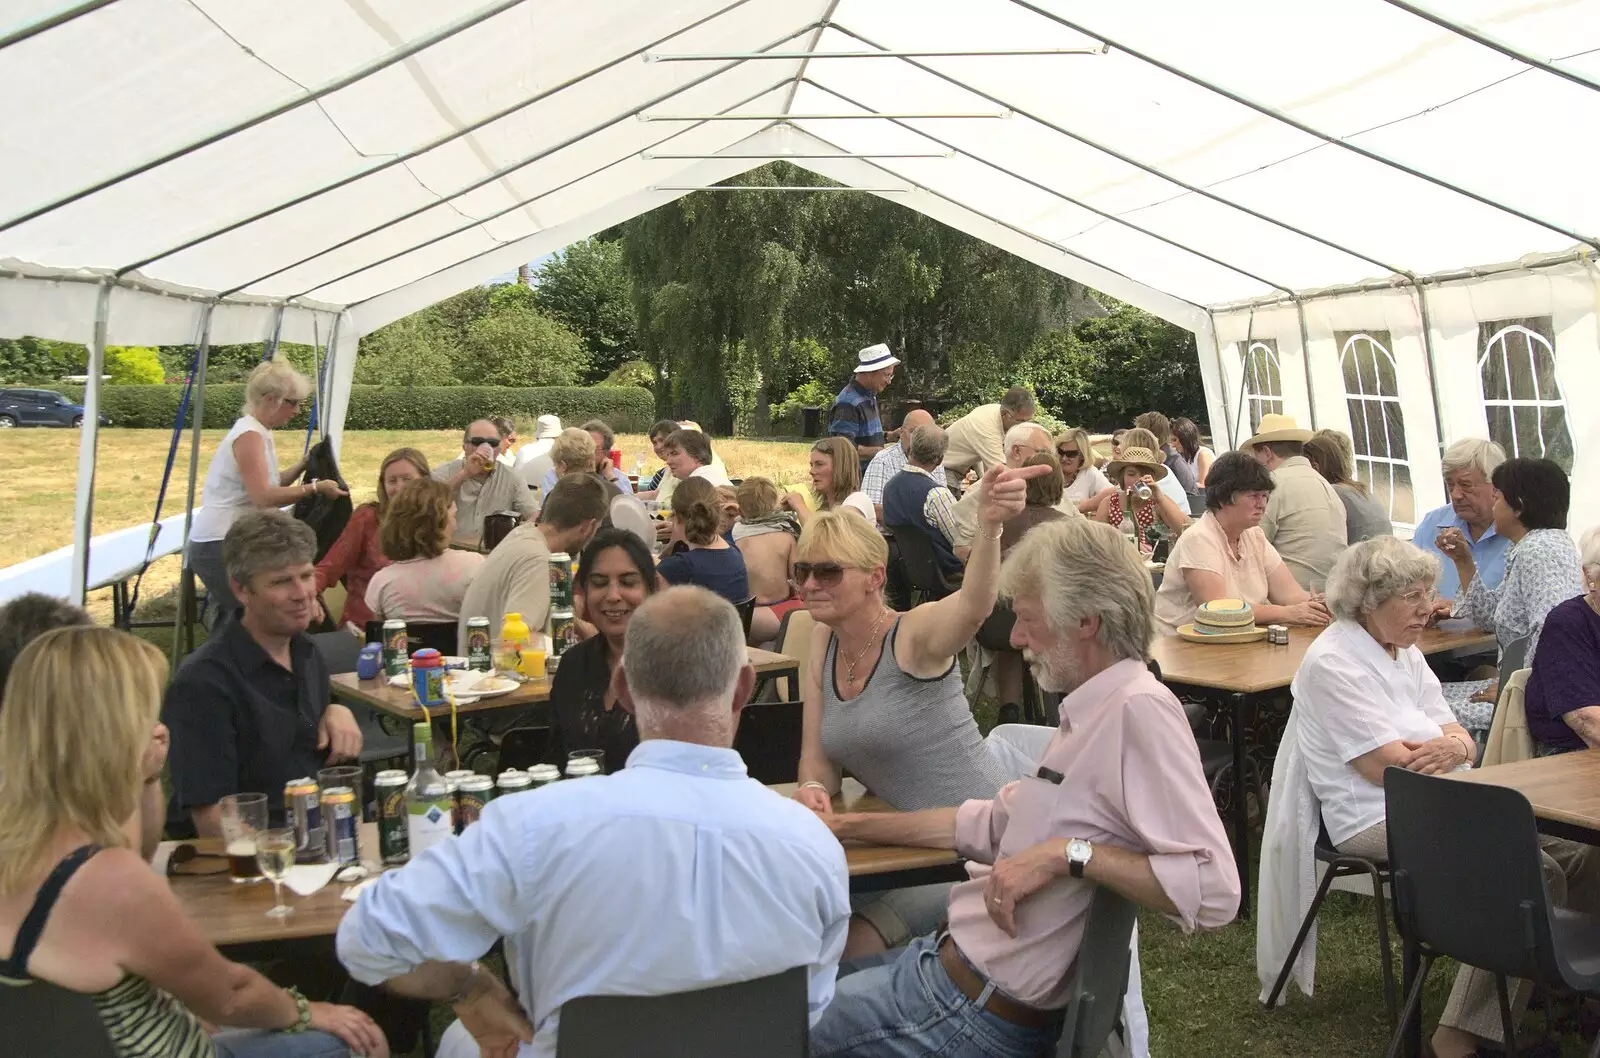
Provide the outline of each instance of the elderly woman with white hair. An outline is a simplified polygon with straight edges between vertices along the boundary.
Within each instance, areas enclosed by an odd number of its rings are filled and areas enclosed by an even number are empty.
[[[188,540],[188,563],[208,591],[207,624],[212,625],[221,614],[230,613],[235,604],[222,558],[222,541],[235,519],[248,509],[284,507],[317,492],[329,497],[346,495],[336,480],[324,479],[305,484],[292,484],[305,468],[304,458],[280,472],[272,432],[288,424],[298,413],[311,388],[309,380],[283,358],[261,362],[248,376],[242,413],[218,447],[208,467],[203,490],[203,507],[195,512]]]

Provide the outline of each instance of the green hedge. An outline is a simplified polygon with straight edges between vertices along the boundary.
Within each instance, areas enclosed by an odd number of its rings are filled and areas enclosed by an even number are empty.
[[[353,386],[345,427],[352,430],[463,429],[472,419],[492,415],[529,418],[541,414],[555,414],[566,424],[577,425],[591,418],[602,418],[618,432],[644,433],[655,419],[655,401],[650,391],[636,387],[560,387],[526,388],[473,386],[407,388],[403,387]],[[102,410],[116,427],[172,429],[183,389],[177,385],[104,385],[101,390]],[[221,384],[206,386],[205,428],[226,429],[236,420],[244,398],[244,384]],[[58,390],[81,403],[84,387],[64,384]],[[286,428],[306,425],[305,411]]]

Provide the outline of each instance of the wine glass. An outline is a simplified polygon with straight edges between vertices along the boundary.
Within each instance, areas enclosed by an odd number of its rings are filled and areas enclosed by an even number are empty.
[[[284,877],[295,861],[296,835],[293,828],[264,829],[258,833],[256,839],[256,856],[261,872],[273,882],[275,905],[266,912],[267,916],[277,918],[285,917],[293,913],[293,908],[283,903],[281,896],[281,886]]]

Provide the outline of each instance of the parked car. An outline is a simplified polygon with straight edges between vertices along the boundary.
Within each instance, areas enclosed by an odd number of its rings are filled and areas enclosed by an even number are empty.
[[[82,427],[85,408],[57,392],[38,389],[9,388],[0,390],[0,430],[23,426],[43,426]],[[101,425],[110,425],[111,420],[103,414],[99,417]]]

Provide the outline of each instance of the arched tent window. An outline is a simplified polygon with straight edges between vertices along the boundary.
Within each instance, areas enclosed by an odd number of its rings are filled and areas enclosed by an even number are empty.
[[[1397,366],[1391,350],[1391,337],[1388,331],[1336,333],[1356,459],[1355,475],[1370,488],[1372,496],[1386,505],[1391,521],[1405,525],[1414,525],[1414,500],[1397,379]]]
[[[1549,316],[1479,323],[1479,368],[1490,437],[1513,456],[1550,458],[1570,474],[1573,462],[1573,444],[1567,421],[1566,411],[1555,370],[1552,320]]]
[[[1254,433],[1264,415],[1270,413],[1284,413],[1284,406],[1279,355],[1275,339],[1251,339],[1247,345],[1242,358],[1244,411],[1248,412],[1248,429],[1241,432],[1241,438]]]

